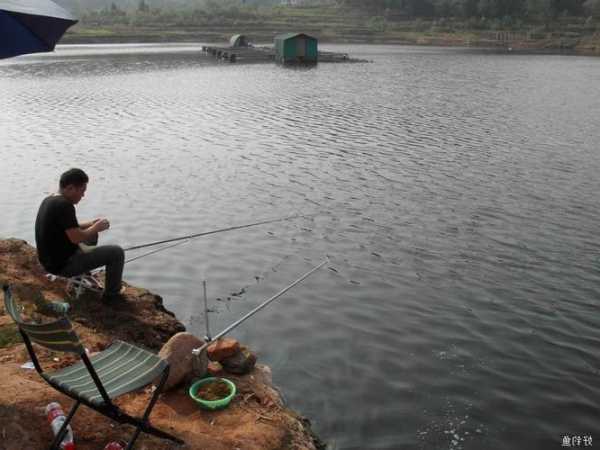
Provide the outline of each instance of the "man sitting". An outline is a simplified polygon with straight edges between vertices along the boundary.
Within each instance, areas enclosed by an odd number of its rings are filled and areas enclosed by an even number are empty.
[[[124,251],[120,246],[108,245],[94,247],[80,246],[85,243],[96,243],[100,232],[107,230],[110,225],[107,219],[99,218],[92,221],[79,223],[76,216],[75,207],[84,196],[89,179],[83,170],[74,168],[60,175],[59,192],[45,198],[39,208],[35,225],[35,234],[38,257],[40,262],[49,273],[66,277],[71,277],[83,274],[99,267],[106,266],[105,286],[102,298],[105,302],[122,299],[122,275],[124,263]]]

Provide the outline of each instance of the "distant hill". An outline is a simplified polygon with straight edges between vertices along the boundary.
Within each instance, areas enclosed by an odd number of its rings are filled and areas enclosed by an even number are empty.
[[[137,8],[139,4],[139,0],[52,0],[56,3],[72,12],[79,13],[110,8],[113,3],[120,9],[128,10]],[[153,7],[162,7],[166,8],[187,6],[194,3],[203,3],[198,1],[188,0],[161,0],[155,1],[149,0],[145,0],[145,3]]]
[[[255,42],[272,42],[275,34],[299,30],[317,37],[323,42],[379,43],[482,47],[530,51],[553,51],[600,55],[600,16],[568,15],[551,11],[511,16],[466,15],[465,10],[455,17],[446,9],[428,11],[429,16],[417,14],[417,10],[391,9],[386,6],[426,4],[433,5],[469,3],[476,4],[478,9],[491,3],[503,5],[524,2],[548,5],[550,0],[286,0],[142,0],[113,0],[53,0],[73,12],[81,21],[69,30],[60,42],[64,44],[143,42],[227,42],[232,35],[243,32]],[[290,5],[282,8],[239,8],[243,5]],[[150,11],[139,6],[150,6]],[[568,0],[581,3],[585,0]],[[552,0],[553,5],[560,0]]]
[[[139,5],[141,0],[52,0],[56,3],[74,13],[81,13],[109,8],[114,4],[120,9],[127,10],[136,9]],[[174,9],[196,7],[200,8],[207,4],[207,0],[144,0],[147,5],[153,8]],[[259,5],[270,6],[280,4],[282,0],[229,0],[230,3],[235,3],[251,5]],[[224,2],[224,0],[211,0],[214,2]]]

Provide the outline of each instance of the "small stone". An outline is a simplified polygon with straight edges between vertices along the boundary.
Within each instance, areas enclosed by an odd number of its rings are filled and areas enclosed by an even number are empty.
[[[221,374],[223,370],[223,367],[220,362],[215,361],[211,361],[208,363],[207,372],[212,376],[217,376]]]
[[[249,373],[254,367],[256,363],[257,359],[256,354],[252,352],[245,347],[242,347],[240,352],[228,358],[222,360],[221,363],[224,369],[228,372],[235,374],[241,375]]]
[[[232,338],[224,338],[213,342],[208,346],[207,350],[209,359],[213,361],[218,361],[220,362],[226,358],[233,356],[240,351],[240,346],[238,341]]]

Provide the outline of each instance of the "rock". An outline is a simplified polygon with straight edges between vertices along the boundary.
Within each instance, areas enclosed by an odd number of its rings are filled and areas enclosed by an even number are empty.
[[[204,341],[186,332],[180,332],[171,337],[167,343],[162,348],[159,353],[160,357],[168,361],[170,365],[170,371],[169,376],[163,390],[166,391],[193,376],[193,361],[192,350],[200,347],[204,345]],[[159,381],[156,379],[155,384]]]
[[[230,357],[236,354],[240,351],[240,346],[237,340],[230,338],[225,338],[212,342],[208,347],[208,356],[211,361],[221,361],[226,358]]]
[[[280,407],[284,407],[283,397],[273,383],[272,378],[272,373],[269,367],[259,364],[257,364],[249,378],[253,381],[254,385],[253,392],[260,404],[269,407],[275,406]]]
[[[257,359],[256,353],[251,352],[247,347],[242,347],[240,351],[236,354],[221,361],[223,368],[230,373],[237,374],[241,375],[249,373],[254,367],[256,363]]]
[[[223,370],[222,364],[216,361],[210,361],[208,364],[207,371],[209,375],[214,376],[218,376],[222,374]]]

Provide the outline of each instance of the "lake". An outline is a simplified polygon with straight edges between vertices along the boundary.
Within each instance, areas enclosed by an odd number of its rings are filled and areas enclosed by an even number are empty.
[[[91,178],[86,196],[78,207],[78,218],[108,217],[112,225],[101,241],[126,246],[297,214],[305,217],[204,237],[127,264],[124,279],[162,295],[166,304],[194,335],[204,336],[202,281],[207,281],[211,331],[213,335],[328,257],[330,263],[231,333],[270,365],[289,406],[311,419],[315,430],[331,449],[545,449],[562,447],[565,437],[600,440],[600,313],[600,150],[600,59],[574,56],[498,54],[480,50],[356,45],[322,47],[372,61],[358,64],[320,64],[315,68],[291,69],[271,64],[221,64],[201,54],[199,44],[58,46],[56,53],[25,56],[0,62],[1,127],[0,205],[3,213],[0,235],[34,242],[33,223],[41,198],[56,190],[59,174],[73,166],[83,168]]]

